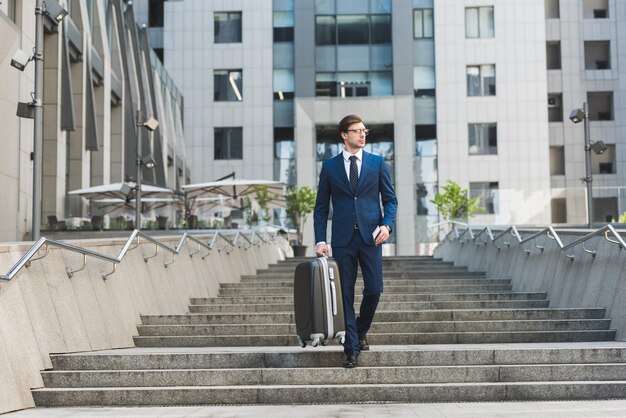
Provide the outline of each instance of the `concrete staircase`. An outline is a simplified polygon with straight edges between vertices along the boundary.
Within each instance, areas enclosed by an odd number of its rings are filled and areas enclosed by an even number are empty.
[[[290,259],[242,279],[238,284],[223,284],[218,298],[191,299],[188,315],[143,315],[135,349],[52,356],[53,370],[42,372],[45,388],[32,390],[37,406],[171,405],[212,404],[390,402],[416,402],[587,399],[626,397],[626,344],[617,342],[603,308],[551,309],[545,293],[515,293],[508,278],[493,278],[427,257],[392,257],[384,259],[385,289],[368,339],[373,350],[362,354],[358,369],[343,370],[341,346],[298,348],[293,315],[293,272],[299,259]]]

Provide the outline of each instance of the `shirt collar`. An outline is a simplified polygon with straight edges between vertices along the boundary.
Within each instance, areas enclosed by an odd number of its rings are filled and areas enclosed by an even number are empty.
[[[351,154],[344,148],[342,151],[343,156],[344,160],[349,161],[350,156],[355,155],[359,161],[362,161],[363,151],[364,150],[360,149],[355,153],[357,154]]]

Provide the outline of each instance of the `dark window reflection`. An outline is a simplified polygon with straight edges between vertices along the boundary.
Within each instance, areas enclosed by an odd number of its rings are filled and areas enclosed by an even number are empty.
[[[242,40],[242,29],[241,12],[216,12],[214,15],[214,43],[240,43]]]
[[[214,128],[214,160],[242,159],[242,127],[237,127],[233,128]]]
[[[316,45],[336,45],[336,37],[335,16],[316,16]]]
[[[369,21],[368,16],[337,16],[337,44],[342,45],[365,44],[369,44]]]

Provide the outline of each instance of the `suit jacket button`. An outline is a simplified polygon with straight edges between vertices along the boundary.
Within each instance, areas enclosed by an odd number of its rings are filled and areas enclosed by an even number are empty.
[[[355,195],[354,200],[357,200],[357,197]]]

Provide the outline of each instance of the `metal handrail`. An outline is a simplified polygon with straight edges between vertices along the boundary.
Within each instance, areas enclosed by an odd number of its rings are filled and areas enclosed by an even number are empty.
[[[570,243],[565,245],[555,229],[551,226],[539,230],[524,239],[515,225],[510,226],[494,236],[491,228],[485,227],[475,235],[469,225],[454,221],[448,221],[429,225],[428,228],[431,228],[444,225],[451,226],[450,230],[444,238],[445,242],[454,233],[456,239],[463,243],[465,242],[460,239],[469,231],[470,236],[474,242],[485,234],[499,251],[501,249],[496,244],[497,240],[504,237],[509,233],[516,238],[521,248],[526,254],[530,254],[531,250],[526,248],[525,244],[532,241],[534,246],[543,253],[545,246],[534,243],[535,239],[544,235],[548,238],[555,241],[559,247],[570,260],[574,260],[576,255],[568,254],[568,250],[582,244],[583,250],[594,257],[596,256],[597,250],[588,249],[585,244],[590,239],[600,235],[604,235],[605,240],[616,245],[621,249],[626,249],[626,243],[618,231],[612,225],[608,224]],[[460,235],[456,228],[458,224],[467,228]],[[509,247],[510,243],[503,240],[503,243]],[[615,239],[609,238],[610,233]],[[480,241],[484,242],[481,237]]]
[[[86,264],[87,256],[113,263],[113,269],[108,273],[102,272],[101,275],[104,280],[116,271],[117,264],[121,262],[128,252],[137,247],[141,238],[155,245],[156,253],[152,256],[148,257],[144,256],[146,262],[157,254],[159,248],[163,249],[173,254],[172,260],[168,262],[164,262],[164,267],[167,267],[173,263],[177,254],[179,254],[183,246],[189,242],[190,240],[207,249],[208,253],[202,256],[203,259],[209,255],[218,238],[222,238],[227,244],[223,247],[218,249],[218,252],[230,246],[234,248],[238,248],[234,242],[220,232],[215,232],[209,244],[206,243],[189,233],[185,231],[176,246],[172,248],[140,231],[135,229],[127,240],[124,246],[117,257],[113,257],[60,241],[53,240],[43,237],[34,243],[31,247],[5,275],[0,275],[0,281],[10,281],[20,272],[23,267],[28,267],[32,261],[38,260],[44,258],[48,253],[49,247],[52,246],[78,253],[83,255],[83,263],[81,267],[77,269],[66,268],[66,273],[70,279],[75,273],[83,269]],[[45,255],[33,258],[40,250],[45,245]],[[249,238],[243,237],[250,242]],[[227,255],[231,252],[227,250]],[[196,253],[190,253],[191,256]],[[273,235],[275,240],[276,234]],[[131,247],[134,242],[136,244]]]

